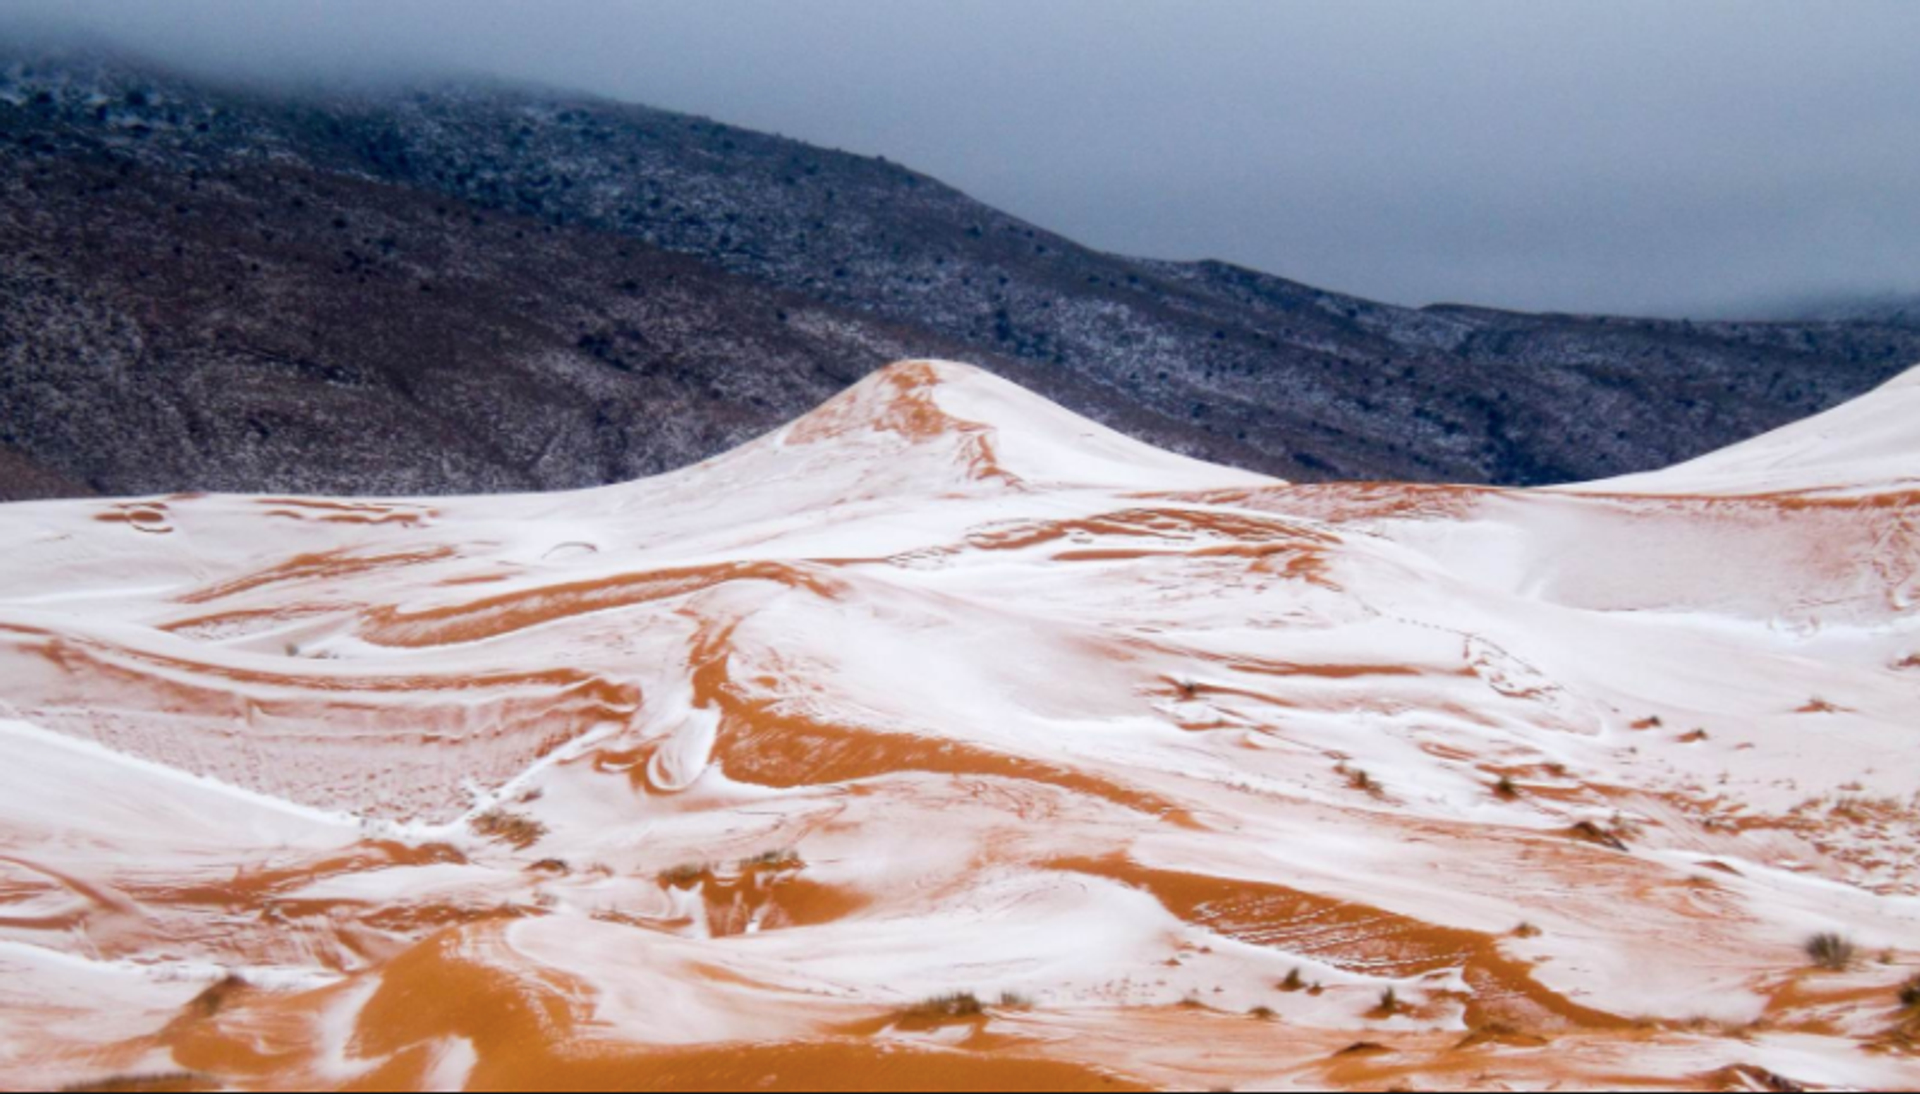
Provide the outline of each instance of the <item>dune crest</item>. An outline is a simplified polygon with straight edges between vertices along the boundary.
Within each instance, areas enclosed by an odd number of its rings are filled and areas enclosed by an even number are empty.
[[[160,1088],[1005,1088],[1652,1086],[1716,1089],[1753,1082],[1898,1089],[1920,1083],[1916,1017],[1898,995],[1920,966],[1920,811],[1911,716],[1920,695],[1919,372],[1837,412],[1668,473],[1566,490],[1291,484],[1154,451],[962,364],[906,361],[766,438],[681,473],[575,494],[421,501],[211,497],[25,504],[0,515],[0,1014],[0,1070],[10,1085]],[[1852,943],[1851,961],[1807,948],[1823,932]]]

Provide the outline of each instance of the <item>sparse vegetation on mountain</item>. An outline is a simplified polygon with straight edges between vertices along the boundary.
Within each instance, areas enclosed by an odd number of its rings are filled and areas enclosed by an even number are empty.
[[[556,489],[624,480],[693,463],[784,423],[890,359],[934,355],[972,360],[1161,447],[1297,479],[1360,478],[1516,483],[1589,479],[1665,465],[1829,407],[1920,361],[1920,331],[1905,325],[1697,323],[1522,315],[1472,307],[1389,307],[1216,262],[1149,262],[1100,254],[1007,216],[901,167],[674,114],[542,91],[471,87],[307,97],[209,87],[135,63],[81,56],[12,64],[0,62],[0,324],[14,335],[0,355],[0,497],[218,490],[394,494]]]

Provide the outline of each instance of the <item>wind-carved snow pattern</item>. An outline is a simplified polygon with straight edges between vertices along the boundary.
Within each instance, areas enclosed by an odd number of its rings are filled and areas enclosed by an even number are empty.
[[[643,1088],[761,1087],[1032,1088],[1573,1086],[1911,1088],[1916,1015],[1899,997],[1920,964],[1920,813],[1911,721],[1920,689],[1913,484],[1920,471],[1913,377],[1820,420],[1665,474],[1571,490],[1292,485],[1151,450],[966,366],[912,361],[879,374],[804,420],[696,469],[614,488],[559,495],[413,501],[190,497],[10,506],[0,522],[0,1073],[17,1086]],[[1806,944],[1823,931],[1851,941],[1855,958],[1818,967]]]

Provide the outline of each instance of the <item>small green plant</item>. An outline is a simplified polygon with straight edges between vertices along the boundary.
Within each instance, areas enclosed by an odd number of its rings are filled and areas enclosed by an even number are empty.
[[[1857,950],[1853,942],[1840,934],[1832,932],[1823,932],[1812,937],[1805,946],[1806,953],[1816,966],[1825,970],[1837,972],[1845,971],[1853,965],[1857,956]]]

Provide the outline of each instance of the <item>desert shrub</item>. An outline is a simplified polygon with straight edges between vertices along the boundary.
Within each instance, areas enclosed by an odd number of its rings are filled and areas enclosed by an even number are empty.
[[[776,871],[790,871],[804,869],[805,863],[796,851],[789,849],[783,849],[764,853],[742,861],[740,865],[742,869],[751,869],[755,868]]]
[[[1028,1010],[1033,1008],[1033,1000],[1029,997],[1016,992],[1007,991],[1000,994],[998,998],[998,1005],[1001,1009],[1012,1010]]]
[[[212,1077],[190,1072],[116,1076],[99,1081],[77,1084],[61,1088],[63,1094],[139,1094],[206,1089],[218,1084]]]
[[[976,1018],[984,1013],[984,1004],[972,993],[956,993],[928,999],[909,1009],[907,1015],[912,1018],[929,1021],[944,1021]]]
[[[1294,967],[1280,985],[1281,990],[1289,992],[1296,992],[1304,989],[1306,985],[1300,969]]]
[[[520,850],[524,850],[534,845],[547,835],[548,829],[538,821],[528,816],[495,809],[481,815],[472,821],[472,828],[483,837],[506,843]]]
[[[1522,939],[1530,939],[1540,937],[1542,933],[1541,929],[1529,922],[1523,922],[1512,932],[1514,937]]]
[[[1272,1008],[1262,1005],[1252,1008],[1249,1012],[1249,1016],[1257,1020],[1264,1021],[1271,1021],[1277,1018],[1277,1014]]]
[[[1591,821],[1581,821],[1574,826],[1573,833],[1577,838],[1622,852],[1628,851],[1628,847],[1620,835],[1605,829]]]
[[[212,1018],[217,1015],[238,995],[249,989],[249,983],[235,974],[228,974],[219,981],[210,986],[188,1004],[190,1010],[204,1017]]]
[[[1916,977],[1902,986],[1898,994],[1901,1005],[1905,1008],[1910,1009],[1920,1008],[1920,977]]]
[[[1810,938],[1805,947],[1806,953],[1816,966],[1831,971],[1844,971],[1854,964],[1857,954],[1856,948],[1853,942],[1840,934],[1832,932],[1823,932]]]
[[[1503,775],[1494,788],[1496,796],[1506,800],[1511,800],[1519,797],[1519,789],[1511,777]]]
[[[1379,1009],[1383,1014],[1391,1016],[1398,1013],[1400,1009],[1400,1002],[1395,988],[1389,987],[1381,994]]]
[[[662,885],[675,888],[688,888],[704,879],[711,870],[710,864],[687,863],[675,866],[660,873],[656,878]]]

